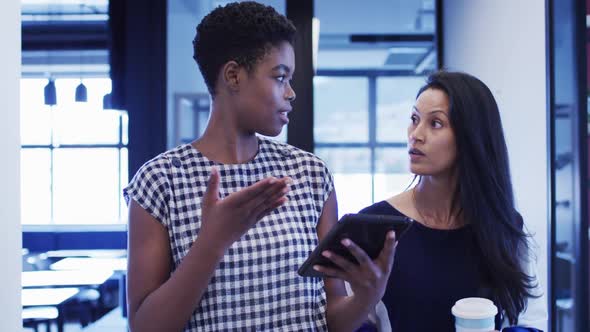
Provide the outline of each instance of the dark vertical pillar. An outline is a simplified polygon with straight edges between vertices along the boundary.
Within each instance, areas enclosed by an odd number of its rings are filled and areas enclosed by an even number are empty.
[[[110,43],[114,105],[127,111],[129,115],[129,175],[133,175],[143,163],[166,149],[166,61],[167,45],[166,41],[167,19],[167,1],[157,0],[127,0],[125,1],[112,1],[109,10],[111,23],[109,35],[113,37]]]
[[[436,0],[435,5],[435,20],[436,20],[435,24],[436,28],[435,33],[435,44],[437,55],[437,69],[443,69],[444,60],[443,33],[443,12],[444,8],[442,0]]]
[[[579,192],[579,208],[577,212],[579,220],[576,230],[576,234],[578,242],[576,258],[579,263],[575,265],[577,278],[575,286],[575,290],[581,294],[577,296],[575,309],[576,321],[576,330],[581,331],[590,331],[589,312],[590,303],[589,255],[588,251],[589,247],[588,196],[589,187],[588,182],[588,115],[587,104],[588,96],[587,57],[586,48],[587,42],[586,37],[587,33],[586,22],[586,0],[575,0],[572,14],[574,25],[574,49],[577,50],[574,55],[577,66],[574,76],[574,80],[577,84],[577,119],[574,120],[577,125],[575,132],[577,141],[574,145],[578,151],[579,160],[577,166],[577,175],[580,181],[576,187]]]
[[[309,152],[313,152],[314,146],[314,142],[313,131],[314,127],[313,90],[313,78],[314,74],[313,63],[312,32],[312,21],[314,13],[314,7],[313,0],[286,0],[286,12],[287,16],[295,25],[297,29],[297,33],[296,42],[294,46],[295,50],[296,64],[295,74],[292,83],[296,93],[297,97],[293,104],[294,111],[289,115],[290,121],[288,128],[287,139],[288,143]]]
[[[548,12],[548,59],[550,67],[549,81],[550,112],[553,122],[550,127],[553,142],[550,144],[552,161],[551,168],[553,182],[551,190],[554,195],[552,202],[551,235],[551,320],[552,331],[589,331],[589,298],[588,207],[588,158],[587,61],[586,0],[547,0],[546,5]],[[559,164],[560,158],[565,153],[569,154],[570,161],[564,166]],[[563,299],[573,301],[573,305],[570,309],[559,304]],[[572,320],[574,325],[565,325]],[[564,199],[569,205],[563,205]]]
[[[548,216],[550,221],[548,237],[549,253],[547,261],[547,265],[549,270],[547,284],[548,314],[548,327],[549,331],[557,331],[557,316],[555,298],[555,286],[556,274],[555,263],[556,241],[556,207],[554,203],[556,195],[556,185],[555,162],[556,158],[555,139],[555,77],[553,69],[555,62],[554,55],[553,0],[545,0],[546,42],[546,72],[547,78],[546,93],[546,103],[548,107],[547,118],[548,133],[547,138],[548,158],[547,165],[549,170],[548,179],[549,187],[547,201],[550,202],[548,209]]]

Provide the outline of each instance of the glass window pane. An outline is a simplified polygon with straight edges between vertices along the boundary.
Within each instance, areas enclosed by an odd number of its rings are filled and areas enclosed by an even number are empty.
[[[55,149],[52,162],[50,149],[22,149],[21,163],[22,189],[22,224],[106,224],[119,222],[122,214],[127,215],[126,207],[121,206],[122,196],[122,186],[128,182],[127,148],[121,151],[121,165],[119,161],[119,150],[115,148]],[[75,102],[75,91],[80,79],[59,79],[55,81],[57,93],[58,105],[51,107],[44,105],[43,91],[48,79],[21,79],[21,132],[23,145],[50,145],[52,131],[54,147],[63,144],[119,144],[120,129],[123,135],[123,145],[128,141],[127,132],[128,118],[126,112],[116,111],[103,111],[102,106],[103,96],[111,90],[110,78],[92,78],[83,80],[88,92],[88,102],[79,103]],[[124,128],[119,128],[121,120]]]
[[[55,113],[55,145],[66,144],[117,144],[119,141],[119,116],[118,112],[102,111],[69,110],[65,111],[60,111]]]
[[[127,145],[128,143],[128,125],[129,121],[128,114],[126,111],[119,111],[122,121],[122,142],[120,142],[124,145]]]
[[[127,223],[128,215],[128,209],[123,194],[123,188],[129,183],[128,168],[128,148],[124,148],[120,150],[121,159],[120,168],[120,184],[118,192],[119,197],[120,213],[119,211],[120,218],[121,223]]]
[[[375,164],[374,193],[375,201],[383,200],[400,193],[408,188],[412,182],[414,175],[410,173],[408,154],[406,148],[377,148],[375,152]]]
[[[72,94],[80,83],[80,79],[60,79],[56,81],[56,88],[58,96],[58,104],[55,108],[55,118],[54,141],[56,145],[63,144],[117,144],[119,141],[119,112],[104,111],[102,108],[102,97],[111,90],[111,84],[109,79],[84,79],[83,81],[87,88],[88,94],[88,102],[75,102]]]
[[[368,142],[368,80],[363,77],[359,78],[343,77],[327,77],[315,76],[314,81],[314,138],[316,142]]]
[[[434,37],[435,29],[435,1],[429,0],[406,0],[404,1],[337,1],[314,1],[315,11],[315,17],[320,21],[319,38],[319,49],[317,60],[319,69],[373,69],[378,68],[414,71],[431,70],[435,68],[436,62],[436,54],[434,42],[421,40],[418,36],[429,35]],[[405,41],[401,42],[386,37],[393,35],[406,36]],[[336,5],[338,14],[334,15]]]
[[[175,143],[175,145],[183,143],[188,143],[200,136],[203,132],[198,130],[201,128],[195,128],[195,126],[200,119],[196,119],[199,109],[198,103],[201,99],[192,100],[187,98],[182,98],[179,102],[179,113],[178,126],[177,130],[179,133],[180,141]],[[193,104],[197,103],[197,105]]]
[[[209,120],[210,106],[210,99],[209,95],[200,93],[198,94],[193,94],[179,95],[175,96],[174,115],[172,120],[173,146],[181,144],[189,143],[203,135]]]
[[[54,156],[54,219],[57,224],[106,224],[118,222],[120,192],[119,177],[118,148],[95,148],[93,149],[55,149]]]
[[[315,153],[325,161],[333,176],[335,185],[338,202],[339,217],[347,213],[355,213],[372,203],[372,190],[370,164],[370,150],[367,148],[316,148]]]
[[[51,157],[49,149],[21,149],[21,216],[22,224],[49,224],[51,219]]]
[[[409,122],[411,112],[417,92],[425,83],[425,77],[382,77],[377,79],[377,140],[380,142],[407,142],[407,129]]]
[[[51,114],[49,106],[44,105],[44,88],[48,81],[47,79],[21,79],[20,84],[21,91],[20,94],[20,122],[21,145],[49,145],[51,142]]]

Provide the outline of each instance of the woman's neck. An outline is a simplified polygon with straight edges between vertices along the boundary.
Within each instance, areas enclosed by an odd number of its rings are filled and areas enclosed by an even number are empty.
[[[255,133],[240,133],[235,116],[225,108],[217,102],[214,102],[211,110],[211,114],[205,131],[201,137],[193,142],[192,145],[210,160],[225,164],[236,164],[248,162],[254,158],[258,152],[258,140]]]
[[[441,177],[423,176],[417,185],[413,188],[411,193],[413,203],[417,213],[421,218],[423,223],[430,227],[441,229],[451,229],[460,227],[465,224],[460,217],[458,206],[455,205],[453,201],[456,187],[456,180],[455,176]]]

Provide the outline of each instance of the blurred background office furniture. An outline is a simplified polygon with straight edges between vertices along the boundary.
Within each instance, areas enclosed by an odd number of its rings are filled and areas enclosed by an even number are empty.
[[[80,288],[36,288],[30,289],[22,288],[23,323],[24,326],[32,326],[35,330],[39,323],[45,323],[49,329],[51,322],[55,321],[57,326],[57,332],[64,332],[64,306],[72,297],[79,293]]]

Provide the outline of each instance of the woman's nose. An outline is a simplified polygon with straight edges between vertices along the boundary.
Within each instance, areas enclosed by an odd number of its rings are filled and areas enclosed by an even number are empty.
[[[290,102],[294,101],[296,98],[296,94],[293,88],[289,85],[287,93],[285,98]]]
[[[424,135],[423,130],[421,125],[419,125],[409,130],[409,140],[410,142],[419,141],[423,142],[424,140]]]

